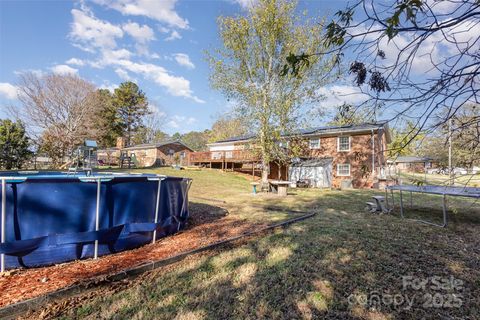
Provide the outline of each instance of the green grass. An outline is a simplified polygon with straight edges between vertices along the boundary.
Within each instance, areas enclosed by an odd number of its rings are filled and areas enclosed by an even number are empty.
[[[318,212],[313,218],[264,236],[251,238],[228,247],[192,256],[173,265],[150,272],[120,288],[101,288],[93,298],[86,299],[75,307],[63,309],[62,318],[152,319],[322,319],[397,319],[480,318],[480,254],[479,247],[480,207],[474,202],[455,198],[448,203],[457,210],[448,228],[442,229],[400,219],[397,215],[372,215],[364,211],[365,203],[372,195],[382,193],[374,190],[294,190],[286,199],[268,195],[252,196],[248,180],[241,176],[209,170],[199,171],[178,171],[170,169],[159,169],[152,172],[191,177],[193,181],[190,197],[192,203],[203,203],[228,209],[230,219],[247,219],[271,222],[290,217],[282,210],[293,209]],[[403,276],[412,276],[422,280],[435,276],[447,279],[451,277],[462,281],[463,290],[416,290],[402,287]],[[416,195],[414,208],[408,210],[408,215],[433,219],[442,217],[438,196]],[[349,303],[349,296],[357,298],[365,294],[387,296],[407,297],[414,301],[409,310],[406,305],[376,304]],[[454,294],[461,295],[462,307],[432,307],[424,303],[429,294],[440,294],[447,299]]]
[[[411,173],[401,173],[400,176],[407,183],[418,181],[422,181],[430,185],[450,185],[452,179],[447,175],[433,174]],[[459,186],[480,187],[480,174],[472,175],[474,174],[468,174],[466,175],[457,175],[453,180],[455,186]]]

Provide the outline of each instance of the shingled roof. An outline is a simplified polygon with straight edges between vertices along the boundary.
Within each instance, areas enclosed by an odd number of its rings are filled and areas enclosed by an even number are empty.
[[[390,140],[388,130],[388,124],[386,121],[371,123],[366,123],[354,125],[330,126],[315,127],[311,128],[301,129],[291,133],[282,136],[296,136],[298,135],[303,136],[332,134],[348,133],[363,132],[367,132],[373,130],[386,129],[387,133],[387,140]],[[243,136],[239,136],[217,141],[212,144],[222,143],[247,141],[252,139],[256,136],[252,135],[245,135]]]
[[[166,140],[161,142],[155,143],[141,144],[128,147],[124,148],[124,150],[131,150],[148,149],[157,148],[170,144],[179,144],[187,148],[192,151],[194,151],[193,150],[182,142],[178,140]]]

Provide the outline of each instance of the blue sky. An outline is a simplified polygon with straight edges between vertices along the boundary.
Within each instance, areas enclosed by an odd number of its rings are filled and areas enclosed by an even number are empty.
[[[150,101],[163,115],[164,123],[163,129],[168,133],[202,130],[210,127],[216,116],[228,110],[230,104],[221,94],[211,89],[208,82],[209,73],[208,66],[204,58],[204,51],[221,45],[218,38],[216,19],[219,15],[230,15],[243,14],[250,0],[186,1],[164,0],[160,1],[146,0],[123,0],[119,1],[103,0],[81,1],[4,1],[0,2],[0,108],[0,117],[6,117],[5,106],[17,104],[15,86],[18,73],[24,71],[68,73],[75,73],[101,87],[112,89],[124,80],[136,81],[146,93]],[[300,3],[297,9],[302,12],[306,8],[310,14],[319,16],[330,15],[347,4],[343,1],[310,1]]]

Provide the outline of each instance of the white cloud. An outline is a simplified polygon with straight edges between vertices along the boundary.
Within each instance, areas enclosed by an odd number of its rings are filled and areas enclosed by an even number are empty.
[[[65,63],[70,65],[83,66],[85,65],[85,61],[77,58],[72,58],[68,60]]]
[[[136,62],[126,59],[111,60],[109,63],[117,66],[126,71],[129,71],[136,74],[139,74],[165,88],[170,95],[189,98],[198,103],[205,103],[205,101],[195,96],[190,87],[190,82],[183,77],[171,75],[167,70],[160,66],[150,63]]]
[[[174,58],[178,64],[185,67],[189,69],[194,69],[195,67],[195,66],[191,61],[188,55],[183,53],[176,53],[178,54],[174,54]]]
[[[180,126],[176,121],[172,120],[171,120],[167,122],[167,126],[172,127],[170,128],[175,128],[175,129],[180,127]]]
[[[73,75],[78,73],[78,69],[73,68],[67,65],[61,64],[63,65],[57,65],[51,68],[49,69],[51,69],[53,73],[61,75],[69,75],[67,74]]]
[[[257,1],[258,0],[232,0],[239,5],[244,9],[249,9],[255,5]]]
[[[165,37],[165,41],[171,41],[179,39],[182,39],[182,36],[175,30],[173,30],[170,35],[166,39]]]
[[[132,74],[140,75],[162,87],[173,96],[189,98],[198,103],[206,102],[194,95],[190,87],[190,81],[180,76],[175,76],[159,65],[133,60],[134,54],[127,49],[117,46],[117,39],[122,38],[125,33],[131,35],[136,41],[137,56],[141,55],[150,58],[159,58],[158,54],[153,54],[148,51],[147,43],[154,39],[154,32],[150,27],[132,22],[128,22],[121,27],[95,17],[92,11],[82,3],[81,8],[72,10],[73,21],[71,25],[70,37],[75,45],[98,55],[96,60],[85,60],[84,62],[90,66],[96,68],[112,67],[119,77],[126,79],[130,78]],[[187,28],[188,24],[185,20],[183,24],[175,20],[173,15],[166,18],[174,7],[175,1],[131,1],[123,0],[119,2],[115,2],[108,0],[97,0],[97,3],[121,9],[120,12],[141,15],[149,15],[140,13],[142,8],[155,15],[161,14],[157,12],[153,13],[157,7],[163,7],[165,19],[160,21],[166,22],[171,21],[168,25],[181,28]],[[79,70],[64,65],[54,67],[58,73],[75,73]],[[70,58],[69,62],[79,62]],[[183,59],[183,63],[190,61]],[[194,66],[190,63],[189,67]]]
[[[233,2],[237,3],[242,9],[246,10],[252,8],[257,2],[257,0],[233,0]]]
[[[144,44],[155,39],[154,32],[149,26],[145,25],[141,26],[138,24],[134,22],[130,22],[123,25],[123,30],[132,37],[138,42]]]
[[[175,5],[178,0],[103,0],[94,0],[98,3],[120,12],[124,15],[143,16],[165,23],[170,26],[182,29],[188,29],[189,25],[188,21],[180,16],[175,10]]]
[[[132,54],[129,50],[122,48],[123,49],[113,50],[102,50],[102,61],[100,61],[106,65],[112,64],[117,62],[117,61],[125,59],[128,60],[131,58]]]
[[[473,18],[464,21],[450,28],[432,34],[419,42],[419,33],[412,32],[408,33],[404,32],[399,34],[389,41],[388,37],[383,36],[379,42],[379,48],[385,52],[386,59],[380,62],[379,66],[388,67],[400,62],[405,61],[410,55],[415,54],[407,71],[413,75],[425,77],[437,76],[439,72],[438,69],[449,70],[454,63],[458,66],[471,64],[471,57],[476,56],[478,37],[480,33],[480,24]],[[440,23],[451,18],[447,13],[458,10],[459,2],[429,0],[428,2],[433,11],[444,12],[438,18]],[[371,33],[366,35],[365,42],[378,40],[380,34],[376,33]],[[366,25],[360,25],[351,31],[354,34],[366,32],[368,29]],[[465,56],[459,61],[448,61],[451,60],[456,60],[460,52],[466,52]],[[373,54],[377,46],[370,46],[370,51],[366,51],[365,55]],[[398,74],[392,74],[391,77],[396,78]],[[373,29],[381,28],[377,24]],[[402,73],[404,69],[398,68]],[[418,42],[420,44],[417,49]]]
[[[160,25],[156,27],[158,28],[158,30],[162,33],[169,33],[170,31],[170,29],[166,27]]]
[[[196,118],[177,115],[173,115],[167,123],[167,126],[174,129],[183,128],[181,131],[190,131],[189,128],[183,127],[186,125],[191,125],[197,122],[198,121]]]
[[[73,21],[71,24],[70,38],[80,43],[75,44],[82,49],[90,52],[95,51],[91,48],[116,48],[116,38],[123,38],[123,30],[118,26],[96,18],[88,8],[82,6],[82,10],[76,9],[72,9],[71,12],[73,17]]]
[[[45,73],[43,70],[39,69],[24,69],[20,70],[15,70],[14,73],[15,75],[19,76],[25,73],[31,73],[37,76],[38,77],[42,77],[46,74]]]
[[[112,94],[117,87],[118,89],[118,85],[112,84],[108,82],[104,82],[103,84],[98,87],[101,89],[106,89],[110,91]]]
[[[3,96],[8,99],[13,100],[17,99],[18,97],[18,88],[15,86],[9,83],[0,83],[0,95]]]
[[[122,80],[129,81],[131,80],[131,78],[128,73],[124,70],[120,68],[116,68],[115,71],[115,72]]]
[[[325,100],[324,100],[319,104],[323,107],[328,107],[326,108],[335,107],[341,105],[345,103],[353,105],[357,105],[367,100],[369,96],[361,92],[360,88],[354,86],[340,85],[332,85],[334,86],[320,88],[317,92],[325,96]]]

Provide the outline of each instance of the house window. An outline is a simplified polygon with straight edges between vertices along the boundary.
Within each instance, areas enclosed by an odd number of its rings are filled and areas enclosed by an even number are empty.
[[[183,150],[180,154],[180,156],[182,159],[186,157],[186,152],[184,151]]]
[[[350,176],[350,164],[337,164],[337,176]]]
[[[310,139],[309,144],[309,148],[312,149],[319,149],[320,147],[320,139],[318,138],[312,138],[314,139]]]
[[[338,147],[338,151],[350,151],[350,136],[340,136],[337,141]]]

